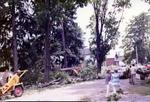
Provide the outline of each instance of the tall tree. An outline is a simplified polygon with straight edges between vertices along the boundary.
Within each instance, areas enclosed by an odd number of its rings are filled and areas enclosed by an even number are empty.
[[[65,37],[65,33],[64,29],[65,31],[64,26],[64,21],[62,17],[62,25],[61,23],[62,27],[62,41],[63,45],[62,43],[63,47],[63,51],[65,51],[64,54],[64,66],[62,67],[66,68],[67,66],[67,62],[66,49],[66,42]]]
[[[91,24],[88,26],[91,28],[91,32],[94,36],[93,41],[91,43],[91,49],[95,56],[97,63],[98,72],[101,72],[101,67],[106,55],[111,48],[115,44],[117,39],[119,35],[118,29],[123,18],[123,13],[125,8],[129,6],[130,0],[92,0],[91,2],[93,6],[94,11],[94,15],[91,18]]]
[[[31,7],[30,9],[31,1],[30,4],[28,0],[24,1],[25,0],[2,0],[0,3],[1,7],[0,12],[4,14],[0,15],[1,25],[0,23],[1,40],[0,45],[1,43],[1,50],[0,48],[1,54],[1,58],[3,61],[1,62],[1,66],[2,64],[7,62],[7,65],[10,65],[10,67],[13,67],[14,71],[23,66],[20,63],[20,56],[17,55],[24,52],[22,52],[19,51],[22,45],[24,40],[29,39],[30,39],[32,35],[36,35],[33,32],[35,31],[35,27],[34,29],[35,23],[32,18],[33,18],[30,12],[31,12]],[[29,6],[28,7],[28,8],[25,7]],[[19,60],[19,64],[18,62]]]
[[[48,80],[48,70],[50,70],[52,66],[53,58],[55,56],[62,56],[61,52],[63,52],[63,56],[64,55],[64,51],[61,50],[65,50],[65,54],[66,53],[70,54],[71,51],[72,52],[74,52],[68,48],[70,52],[66,51],[66,50],[65,46],[69,45],[68,47],[72,47],[72,45],[77,45],[72,41],[78,40],[78,39],[72,39],[74,38],[73,35],[76,38],[78,37],[78,32],[75,33],[76,30],[79,30],[77,25],[74,22],[75,17],[74,16],[76,12],[76,10],[79,6],[83,6],[83,5],[85,1],[80,1],[72,0],[74,1],[56,0],[49,1],[44,2],[41,0],[37,0],[36,2],[35,0],[36,14],[37,20],[39,28],[41,32],[41,36],[43,36],[44,40],[43,45],[44,43],[44,62],[45,75],[45,79]],[[67,40],[65,39],[67,36],[71,36],[72,38]],[[49,7],[47,7],[47,5],[49,2]],[[75,50],[79,48],[77,47],[75,48]],[[46,66],[46,61],[48,61]],[[80,51],[77,51],[77,52],[78,53]],[[81,46],[79,45],[78,45],[76,46]],[[73,54],[71,52],[72,56]],[[68,58],[68,57],[66,58],[67,60]],[[71,27],[69,28],[66,27]],[[62,43],[63,40],[63,45]],[[70,57],[71,55],[68,56]],[[49,22],[48,20],[49,18]],[[63,22],[62,20],[63,18]],[[64,41],[66,40],[66,42]],[[72,62],[73,64],[73,61]],[[71,66],[71,63],[70,64]]]
[[[8,33],[6,32],[10,31],[10,21],[9,23],[10,16],[8,16],[8,13],[10,13],[9,11],[9,7],[8,7],[5,5],[4,5],[7,1],[2,0],[1,2],[0,0],[0,11],[1,15],[0,16],[0,65],[4,65],[2,66],[8,65],[10,64],[10,60],[11,60],[9,56],[11,55],[10,50],[10,40],[9,42],[10,37]]]
[[[12,0],[12,9],[11,7],[12,13],[12,26],[13,40],[13,45],[12,43],[13,47],[12,45],[13,51],[13,65],[14,71],[17,71],[18,69],[18,59],[17,46],[17,37],[16,30],[15,26],[16,28],[15,23],[16,25],[15,21],[15,17],[16,19],[15,14],[15,0]]]
[[[34,72],[36,68],[42,68],[44,64],[44,66],[45,78],[47,82],[48,76],[48,72],[52,67],[52,62],[55,61],[54,57],[58,57],[61,63],[61,57],[65,54],[61,53],[63,49],[62,38],[62,28],[60,31],[60,27],[62,24],[60,19],[64,18],[63,22],[64,38],[65,38],[66,54],[68,63],[67,66],[71,66],[75,65],[79,63],[80,53],[80,48],[82,48],[83,40],[82,42],[81,35],[82,33],[80,28],[79,28],[77,23],[75,23],[76,15],[76,11],[78,7],[81,7],[85,5],[87,1],[85,0],[71,0],[73,1],[67,0],[44,0],[46,1],[40,0],[15,0],[15,13],[12,13],[12,0],[1,0],[0,3],[0,34],[1,32],[0,39],[0,53],[0,60],[3,62],[0,62],[1,65],[8,64],[13,67],[13,55],[11,50],[11,46],[13,41],[12,31],[13,33],[12,20],[12,14],[14,14],[15,18],[14,25],[16,37],[17,50],[18,54],[18,63],[17,68],[22,69],[26,69],[27,67],[30,72]],[[64,17],[61,16],[63,15]],[[39,65],[38,67],[36,66]]]
[[[45,68],[44,74],[44,78],[47,83],[49,79],[49,71],[50,67],[51,67],[49,63],[49,58],[50,56],[49,53],[50,55],[49,50],[49,35],[51,34],[49,34],[51,30],[50,25],[50,14],[49,7],[51,2],[49,1],[51,0],[45,0],[46,10],[46,14],[45,12],[46,16],[45,14],[46,20],[46,26],[45,27],[47,28],[45,28],[44,43],[44,70]]]
[[[84,3],[85,5],[87,1],[88,0],[82,1],[75,1],[77,0],[71,1],[62,1],[60,0],[59,5],[60,18],[59,19],[61,23],[62,33],[61,31],[62,37],[61,36],[62,40],[62,51],[64,52],[63,57],[64,55],[63,66],[63,67],[67,67],[69,66],[72,64],[68,65],[70,64],[68,63],[70,58],[68,57],[71,57],[72,54],[73,56],[72,49],[68,48],[70,47],[66,45],[68,45],[71,44],[69,45],[73,44],[71,42],[68,44],[68,39],[67,41],[68,37],[66,37],[70,34],[68,33],[74,33],[71,30],[71,25],[74,26],[73,22],[75,21],[72,21],[76,19],[75,18],[76,11],[78,7],[82,7]],[[70,29],[67,29],[69,25],[70,25]],[[76,25],[75,28],[78,28]],[[74,35],[76,35],[75,32]],[[73,57],[72,55],[72,57],[71,60]],[[72,35],[73,37],[73,34]],[[75,62],[76,64],[76,61]]]
[[[124,51],[125,52],[124,59],[126,63],[130,64],[131,60],[134,59],[138,58],[138,62],[142,64],[148,62],[149,60],[150,52],[149,54],[150,48],[150,44],[149,39],[150,41],[149,28],[150,26],[149,25],[150,21],[149,20],[150,18],[149,13],[143,13],[133,18],[130,22],[126,29],[126,35],[123,41],[123,45]]]
[[[52,23],[52,16],[54,15],[51,15],[53,3],[53,1],[47,0],[42,1],[44,0],[34,0],[36,1],[32,1],[34,2],[35,14],[35,18],[37,18],[37,24],[39,25],[37,25],[39,29],[39,36],[41,36],[42,40],[41,39],[39,43],[43,44],[40,46],[43,50],[45,52],[42,52],[43,56],[43,62],[44,76],[44,80],[47,82],[49,79],[49,71],[51,66],[50,65],[50,55],[49,50],[51,49],[50,44],[51,44],[50,41],[50,36],[52,31],[51,26],[52,26],[51,21]]]

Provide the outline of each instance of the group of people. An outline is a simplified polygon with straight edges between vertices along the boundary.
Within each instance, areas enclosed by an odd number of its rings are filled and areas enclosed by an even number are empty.
[[[117,94],[117,90],[120,89],[121,89],[120,84],[120,76],[121,76],[119,72],[117,71],[119,70],[115,70],[112,72],[109,70],[107,70],[105,79],[106,87],[107,87],[106,90],[106,95],[104,96],[108,97],[110,93],[110,88],[114,89],[113,90],[113,94]],[[136,69],[137,69],[135,65],[136,64],[132,64],[132,66],[130,66],[128,73],[129,71],[129,83],[133,85],[135,84]]]

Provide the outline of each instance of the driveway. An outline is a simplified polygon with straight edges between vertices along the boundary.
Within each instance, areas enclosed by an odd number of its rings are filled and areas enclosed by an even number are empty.
[[[79,83],[74,84],[59,88],[52,89],[46,88],[48,89],[44,89],[41,91],[37,90],[31,91],[25,91],[25,92],[22,97],[8,99],[7,101],[74,101],[87,100],[91,100],[95,102],[104,101],[106,101],[105,94],[106,90],[104,80],[97,80],[93,81],[90,81]],[[145,102],[149,101],[150,102],[150,96],[144,96],[136,94],[132,94],[128,92],[128,89],[132,87],[136,87],[137,86],[133,86],[129,85],[128,80],[121,80],[121,86],[125,93],[120,100],[120,101],[137,102]]]

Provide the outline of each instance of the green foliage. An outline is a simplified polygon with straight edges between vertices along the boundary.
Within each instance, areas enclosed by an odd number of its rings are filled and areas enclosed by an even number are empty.
[[[51,72],[50,75],[51,80],[58,80],[59,84],[64,84],[62,85],[67,84],[68,84],[72,82],[72,81],[68,73],[61,71],[54,71],[56,72]]]
[[[75,23],[76,15],[76,11],[78,7],[82,7],[86,5],[87,4],[87,0],[49,0],[45,1],[41,0],[15,0],[15,10],[16,8],[15,17],[15,33],[17,36],[17,48],[19,60],[19,69],[28,69],[29,71],[28,76],[32,79],[28,82],[35,83],[40,81],[37,81],[42,79],[38,79],[39,75],[37,70],[41,71],[43,68],[44,62],[43,64],[44,46],[45,36],[47,29],[49,29],[48,37],[47,48],[48,55],[47,55],[49,63],[48,66],[50,66],[50,70],[54,69],[56,69],[52,67],[57,63],[54,61],[58,60],[61,65],[64,63],[61,58],[64,54],[63,52],[62,54],[62,40],[61,36],[62,32],[61,23],[62,17],[64,20],[64,28],[66,40],[66,49],[68,64],[69,62],[68,66],[72,66],[78,64],[81,56],[80,53],[80,48],[82,48],[83,42],[81,38],[82,38],[82,32],[77,23]],[[12,0],[1,0],[0,3],[0,14],[1,12],[0,19],[0,65],[8,65],[13,66],[12,51],[11,52],[12,46],[12,34],[11,36],[12,30],[12,13],[11,15],[12,7]],[[50,23],[47,23],[47,22],[49,18]],[[50,24],[49,28],[48,27],[47,24]],[[39,66],[32,66],[34,65],[38,64],[37,65]],[[32,72],[33,74],[29,73]]]
[[[60,71],[58,72],[56,72],[54,76],[57,80],[59,78],[64,79],[68,79],[69,75],[67,73]]]
[[[130,1],[131,0],[116,0],[115,6],[119,8],[120,7],[130,7],[131,6]]]
[[[93,35],[92,39],[90,43],[90,49],[93,54],[95,57],[98,63],[97,62],[97,67],[101,72],[101,67],[103,62],[105,59],[105,57],[111,48],[115,46],[118,42],[119,32],[118,30],[121,22],[123,18],[123,15],[124,9],[130,6],[130,0],[91,0],[91,4],[93,5],[94,13],[91,18],[91,21],[88,27],[91,29],[91,34]]]
[[[36,68],[32,69],[27,69],[30,70],[26,73],[25,74],[23,77],[22,81],[24,82],[24,85],[38,85],[36,84],[42,82],[43,78],[43,74],[41,73],[40,69]]]
[[[80,73],[79,74],[80,78],[84,80],[90,80],[98,78],[96,67],[92,66],[88,66],[84,68],[83,67]]]
[[[150,0],[143,0],[146,2],[150,4]]]
[[[114,101],[118,101],[121,97],[119,95],[115,94],[112,95],[107,98],[107,101],[109,102],[110,100],[110,102]]]
[[[78,1],[74,0],[70,1],[52,0],[49,6],[50,9],[49,10],[50,15],[49,16],[51,24],[50,22],[51,29],[50,27],[51,32],[49,35],[49,41],[50,43],[49,48],[51,55],[56,57],[59,59],[59,57],[64,56],[63,50],[62,39],[62,29],[64,30],[66,50],[67,58],[69,64],[68,65],[68,66],[72,66],[78,64],[79,62],[80,57],[80,53],[79,49],[82,48],[83,42],[81,39],[82,35],[80,34],[82,34],[81,30],[78,26],[74,21],[76,17],[75,16],[77,8],[82,2],[83,1]],[[35,1],[39,4],[36,6],[35,5],[35,9],[38,10],[36,13],[37,22],[40,30],[42,30],[39,32],[45,32],[45,26],[47,21],[46,21],[45,17],[46,11],[40,9],[40,4],[43,5],[40,1]],[[63,23],[64,27],[62,28],[61,22],[63,17]],[[62,60],[58,60],[62,63],[64,63]],[[57,55],[54,54],[58,53],[57,54]],[[43,35],[42,33],[41,36]]]
[[[13,47],[12,42],[13,38],[12,37],[13,28],[12,30],[12,0],[4,0],[0,1],[0,7],[1,5],[0,13],[1,11],[0,20],[0,37],[0,46],[1,44],[0,50],[1,54],[0,61],[1,59],[1,64],[6,64],[12,66],[13,66],[13,62],[12,55],[13,55],[12,51],[11,51]],[[35,29],[34,30],[35,23],[32,17],[33,17],[31,13],[27,10],[29,10],[31,5],[27,3],[30,3],[26,0],[15,0],[15,7],[16,11],[14,15],[15,15],[15,31],[14,31],[16,35],[17,41],[17,45],[18,50],[20,50],[22,43],[25,39],[30,38],[31,38]],[[28,9],[24,6],[27,6],[28,4]]]
[[[150,41],[149,37],[150,39],[149,30],[149,17],[150,19],[149,13],[143,13],[135,17],[131,20],[129,25],[127,26],[126,31],[127,35],[126,33],[125,37],[123,41],[123,45],[124,51],[125,52],[124,59],[126,63],[130,63],[132,59],[135,59],[136,57],[136,48],[137,46],[138,58],[139,62],[141,63],[145,63],[149,61],[150,59],[149,60],[150,52],[149,54],[150,48],[150,46],[149,39]]]

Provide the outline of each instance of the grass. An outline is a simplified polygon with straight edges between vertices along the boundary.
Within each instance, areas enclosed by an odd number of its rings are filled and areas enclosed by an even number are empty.
[[[145,84],[143,85],[130,88],[129,89],[130,92],[134,94],[146,95],[150,95],[150,82],[149,84]]]

